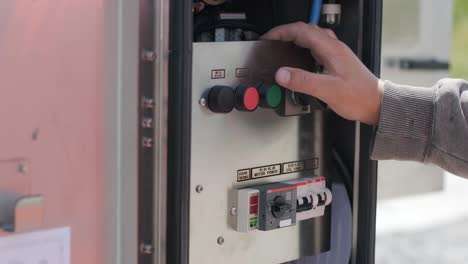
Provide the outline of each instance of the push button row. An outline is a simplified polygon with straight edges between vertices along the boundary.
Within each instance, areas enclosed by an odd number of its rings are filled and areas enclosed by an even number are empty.
[[[239,85],[235,90],[228,86],[224,86],[220,85],[212,87],[209,92],[207,98],[207,104],[210,110],[216,113],[229,113],[235,108],[239,111],[254,111],[259,106],[263,108],[277,108],[282,100],[282,88],[274,84],[263,83],[258,87],[243,85]]]

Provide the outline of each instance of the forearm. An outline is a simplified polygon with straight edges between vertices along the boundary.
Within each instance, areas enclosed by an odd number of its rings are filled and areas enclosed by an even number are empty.
[[[413,87],[394,84],[390,82],[385,82],[384,91],[378,128],[375,137],[371,158],[382,160],[388,159],[409,160],[435,164],[455,174],[468,178],[468,83],[461,80],[444,79],[440,81],[432,88]]]

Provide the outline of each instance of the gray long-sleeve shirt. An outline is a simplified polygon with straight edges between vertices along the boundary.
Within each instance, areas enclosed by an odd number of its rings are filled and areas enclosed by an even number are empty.
[[[399,85],[386,81],[384,85],[384,91],[378,128],[376,132],[371,158],[379,160],[393,159],[398,160],[408,160],[434,164],[454,174],[468,178],[468,81],[454,79],[443,79],[431,88],[414,87]]]

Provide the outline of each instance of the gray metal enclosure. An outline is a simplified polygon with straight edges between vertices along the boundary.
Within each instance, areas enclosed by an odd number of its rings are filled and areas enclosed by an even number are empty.
[[[259,168],[267,166],[269,170],[276,171],[286,162],[303,159],[317,158],[322,159],[318,169],[308,172],[312,176],[323,172],[332,182],[334,173],[327,169],[332,160],[332,150],[340,154],[342,163],[350,169],[353,206],[352,251],[351,263],[373,263],[373,252],[376,190],[376,163],[369,160],[369,156],[372,128],[343,120],[333,115],[324,115],[327,111],[315,111],[307,117],[278,117],[269,109],[259,109],[246,112],[236,105],[235,111],[219,115],[215,106],[206,107],[206,101],[221,85],[231,87],[237,94],[246,84],[252,85],[259,80],[272,81],[272,76],[277,66],[296,63],[295,56],[281,56],[291,51],[277,52],[266,44],[259,42],[193,43],[191,4],[173,3],[171,11],[171,56],[169,72],[170,77],[168,171],[168,229],[168,260],[172,263],[279,263],[296,260],[306,256],[320,256],[320,252],[313,252],[312,247],[322,243],[326,244],[324,252],[331,245],[324,240],[316,239],[325,233],[327,217],[319,218],[305,229],[295,226],[274,230],[243,234],[237,232],[232,223],[240,208],[233,194],[241,188],[256,189],[262,183],[280,183],[284,180],[306,176],[302,173],[283,175],[270,171],[273,177],[239,182],[239,172],[250,171],[251,176]],[[336,29],[338,36],[378,75],[379,63],[381,1],[343,1],[342,25]],[[247,13],[261,15],[269,6],[269,2],[255,1],[239,7],[248,9]],[[263,79],[254,69],[264,67],[264,64],[271,64],[270,75]],[[249,78],[244,79],[236,74],[238,68],[253,70]],[[313,259],[307,259],[299,263],[318,263]],[[307,244],[301,238],[314,239]],[[301,135],[310,142],[301,142]],[[336,163],[329,168],[337,168]]]

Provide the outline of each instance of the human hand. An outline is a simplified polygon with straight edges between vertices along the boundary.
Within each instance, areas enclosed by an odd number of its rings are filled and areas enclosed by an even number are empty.
[[[311,95],[323,101],[339,115],[346,119],[359,121],[371,125],[377,125],[379,120],[381,100],[383,95],[383,86],[380,80],[370,72],[352,51],[352,50],[337,38],[333,31],[321,28],[315,25],[300,22],[276,27],[261,37],[266,40],[277,40],[294,43],[299,46],[309,49],[312,55],[324,68],[324,74],[313,73],[299,69],[287,67],[280,68],[276,73],[275,78],[278,84],[291,90]]]

